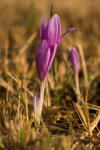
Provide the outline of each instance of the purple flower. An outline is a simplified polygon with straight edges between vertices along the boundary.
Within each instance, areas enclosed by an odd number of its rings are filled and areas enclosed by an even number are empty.
[[[70,50],[70,55],[69,56],[72,68],[75,74],[77,74],[79,71],[80,65],[79,56],[77,50],[74,48],[72,48],[71,52]]]
[[[44,16],[43,18],[41,27],[40,32],[40,43],[37,49],[36,54],[36,64],[37,70],[40,80],[40,81],[44,81],[45,78],[50,69],[52,63],[56,52],[57,47],[63,39],[66,34],[76,29],[74,28],[69,28],[61,37],[61,27],[60,20],[58,15],[54,15],[53,17],[48,20],[47,25],[45,22]]]

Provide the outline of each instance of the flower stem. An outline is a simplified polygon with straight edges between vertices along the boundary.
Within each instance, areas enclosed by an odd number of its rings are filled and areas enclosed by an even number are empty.
[[[40,95],[39,104],[38,105],[36,118],[35,118],[38,124],[39,125],[40,125],[40,121],[41,117],[43,104],[44,98],[45,84],[45,80],[41,82],[40,91]]]
[[[75,81],[76,89],[77,101],[79,104],[81,102],[80,98],[80,94],[79,81],[79,77],[77,72],[75,75]]]

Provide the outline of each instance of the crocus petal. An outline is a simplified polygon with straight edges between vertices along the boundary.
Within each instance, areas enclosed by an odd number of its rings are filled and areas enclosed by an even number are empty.
[[[51,54],[50,49],[51,48],[49,48],[46,40],[43,40],[41,41],[36,53],[36,65],[38,74],[41,81],[43,81],[45,78],[46,74],[47,70],[46,72],[47,69],[50,57],[50,52]]]
[[[51,54],[48,65],[46,72],[46,75],[49,71],[51,66],[55,56],[57,47],[57,44],[54,45],[54,46],[50,48]]]
[[[74,73],[78,73],[79,71],[80,65],[79,56],[77,50],[74,48],[72,48],[72,49],[69,56],[72,68],[74,72]]]
[[[74,26],[73,28],[69,28],[62,36],[59,41],[58,44],[62,41],[65,36],[65,35],[74,30],[75,30]]]
[[[45,18],[43,17],[41,26],[40,31],[40,35],[41,41],[43,38],[43,34],[45,29],[46,23],[45,22]]]
[[[60,38],[61,29],[60,20],[58,15],[54,15],[51,19],[50,18],[46,26],[44,34],[44,40],[45,38],[48,42],[48,45],[51,46],[55,45],[57,42],[58,44],[58,42]]]

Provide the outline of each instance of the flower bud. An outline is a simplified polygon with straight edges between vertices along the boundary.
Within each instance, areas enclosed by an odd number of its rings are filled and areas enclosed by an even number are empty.
[[[69,56],[72,68],[75,74],[77,74],[79,72],[80,66],[79,56],[77,50],[74,48],[72,48],[71,52],[70,50],[70,55]]]

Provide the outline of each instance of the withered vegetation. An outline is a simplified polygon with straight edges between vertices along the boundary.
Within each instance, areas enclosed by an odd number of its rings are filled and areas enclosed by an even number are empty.
[[[3,150],[65,150],[100,150],[100,126],[99,122],[100,116],[100,44],[100,0],[67,0],[56,0],[50,1],[44,0],[7,0],[5,1],[0,1],[0,149]],[[58,48],[53,66],[49,72],[46,84],[45,98],[42,118],[40,127],[34,127],[33,98],[34,93],[39,94],[39,87],[40,85],[36,70],[35,61],[35,53],[39,40],[39,33],[42,16],[45,16],[47,20],[50,16],[51,1],[53,7],[53,14],[57,13],[61,17],[62,31],[63,33],[67,27],[76,27],[75,31],[66,36],[62,43]],[[69,51],[75,46],[79,53],[81,62],[80,75],[80,86],[82,98],[82,104],[78,105],[76,102],[75,88],[73,76],[69,61]]]

